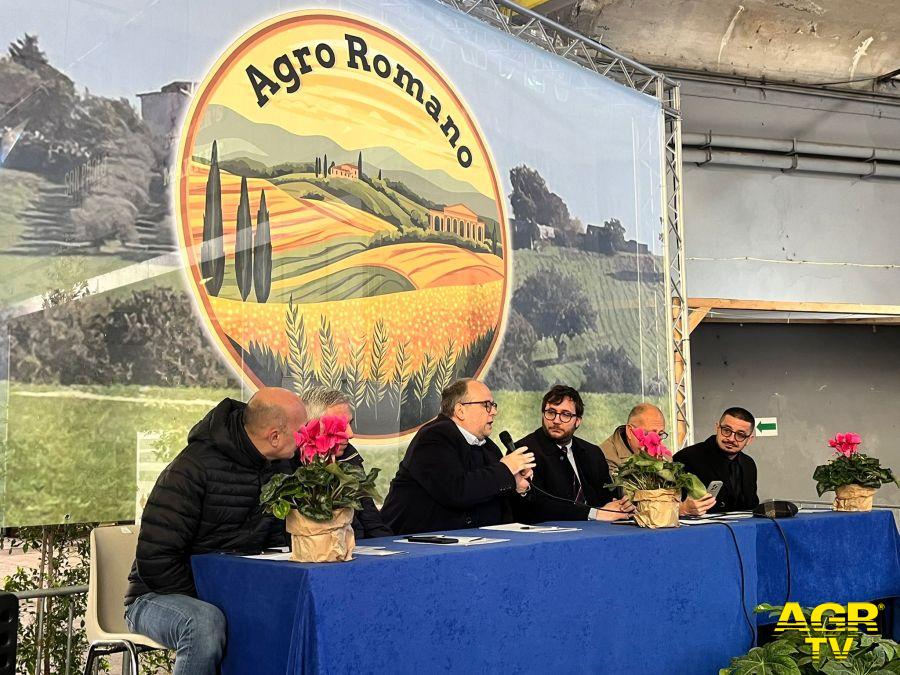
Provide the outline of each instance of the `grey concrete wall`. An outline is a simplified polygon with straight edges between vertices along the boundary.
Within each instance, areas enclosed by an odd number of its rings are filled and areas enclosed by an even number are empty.
[[[701,297],[900,305],[900,230],[897,213],[900,202],[900,181],[864,180],[849,176],[791,173],[734,167],[685,165],[684,182],[688,295]],[[788,138],[862,146],[900,147],[900,107],[707,83],[683,83],[684,130],[773,138]]]
[[[827,442],[835,433],[856,432],[863,438],[862,449],[900,473],[900,326],[746,324],[703,323],[691,335],[695,440],[702,440],[711,434],[721,412],[731,405],[741,405],[760,417],[778,417],[779,436],[756,438],[747,451],[758,465],[760,498],[818,499],[811,476],[815,467],[833,456]],[[876,503],[900,505],[900,489],[893,485],[882,488],[875,497]],[[833,499],[833,493],[825,493],[824,500]]]

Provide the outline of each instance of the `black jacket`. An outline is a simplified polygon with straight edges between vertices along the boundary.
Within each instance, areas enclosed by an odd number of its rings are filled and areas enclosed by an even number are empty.
[[[382,510],[384,522],[397,534],[407,534],[468,528],[512,522],[512,511],[507,497],[511,495],[517,498],[515,478],[506,466],[500,463],[501,451],[489,438],[482,446],[470,446],[452,419],[441,415],[420,428],[412,440],[393,480]]]
[[[598,446],[575,437],[572,441],[572,452],[581,482],[586,504],[576,504],[551,498],[533,488],[524,499],[519,500],[516,509],[517,519],[530,523],[558,520],[587,520],[591,507],[601,507],[616,497],[612,491],[603,486],[611,481],[606,458]],[[515,443],[517,447],[527,446],[534,454],[536,463],[532,485],[551,495],[568,500],[575,500],[574,473],[566,455],[552,439],[540,428]]]
[[[707,487],[712,480],[722,480],[723,485],[718,495],[716,504],[709,512],[719,512],[754,509],[759,503],[757,492],[757,470],[754,460],[743,452],[738,453],[737,457],[733,460],[720,450],[714,434],[702,442],[685,448],[674,455],[674,461],[681,462],[689,472],[695,474]],[[740,486],[733,483],[731,462],[737,462],[741,477]]]
[[[392,536],[392,532],[384,523],[381,515],[372,498],[363,498],[362,503],[363,509],[355,512],[352,525],[356,539]],[[363,466],[364,461],[358,450],[352,445],[348,445],[343,454],[341,460],[354,465]]]
[[[129,578],[126,605],[145,593],[196,595],[190,563],[191,555],[213,552],[257,553],[266,548],[286,545],[288,541],[283,521],[264,513],[259,503],[260,488],[275,474],[292,472],[296,467],[295,460],[269,461],[253,446],[243,427],[244,403],[226,398],[190,431],[187,446],[167,467],[158,478],[143,512],[135,560]]]

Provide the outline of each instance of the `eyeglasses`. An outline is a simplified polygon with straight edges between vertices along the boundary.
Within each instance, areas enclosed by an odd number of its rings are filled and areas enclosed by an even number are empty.
[[[669,434],[667,432],[663,431],[658,431],[660,432],[655,432],[659,437],[660,441],[662,441],[668,438]],[[632,428],[632,430],[639,428],[634,425],[630,424],[626,425]],[[643,430],[646,431],[650,431],[648,430]]]
[[[479,405],[483,406],[487,413],[496,412],[498,409],[498,405],[496,402],[489,400],[485,400],[483,401],[461,402],[460,401],[460,405],[466,406],[467,405]]]
[[[730,438],[733,434],[735,440],[738,442],[743,442],[747,440],[750,436],[750,435],[740,431],[736,431],[727,426],[718,426],[718,428],[724,439],[725,438]]]
[[[548,408],[543,411],[543,417],[548,421],[553,421],[558,416],[563,423],[567,423],[577,417],[577,414],[567,411],[559,411]]]

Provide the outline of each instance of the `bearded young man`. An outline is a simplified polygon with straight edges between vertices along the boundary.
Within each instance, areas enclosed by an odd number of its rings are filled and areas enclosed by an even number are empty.
[[[518,504],[517,514],[521,520],[532,523],[557,520],[592,520],[613,521],[625,518],[635,509],[626,498],[616,499],[614,493],[603,486],[611,481],[604,454],[598,446],[576,437],[575,433],[582,423],[584,404],[577,389],[562,385],[555,385],[543,396],[541,412],[541,427],[517,442],[517,447],[526,446],[535,454],[535,464],[532,484],[535,488]]]

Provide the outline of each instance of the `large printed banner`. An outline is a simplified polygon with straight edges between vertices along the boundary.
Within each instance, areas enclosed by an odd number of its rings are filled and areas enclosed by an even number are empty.
[[[580,388],[587,403],[582,435],[597,443],[609,435],[638,401],[665,401],[668,360],[661,235],[660,158],[661,115],[658,102],[511,37],[434,0],[299,2],[287,15],[276,4],[169,0],[125,10],[69,2],[67,22],[50,0],[16,7],[0,33],[8,54],[0,59],[0,321],[2,398],[0,419],[6,495],[0,485],[0,523],[10,525],[130,519],[161,468],[184,444],[187,431],[223,396],[247,399],[259,386],[338,387],[354,401],[357,442],[368,464],[381,467],[384,491],[413,432],[437,412],[441,389],[460,376],[487,381],[501,409],[496,426],[521,436],[540,425],[540,397],[557,381]]]
[[[435,396],[458,375],[480,375],[499,340],[503,311],[507,303],[509,249],[503,196],[495,166],[477,122],[449,80],[412,41],[369,19],[342,12],[315,10],[281,16],[252,29],[226,51],[197,90],[184,127],[176,189],[179,236],[197,303],[220,350],[251,387],[288,383],[300,393],[313,385],[344,389],[353,400],[357,433],[367,436],[392,437],[409,433],[434,415]]]

